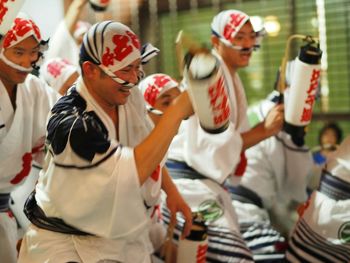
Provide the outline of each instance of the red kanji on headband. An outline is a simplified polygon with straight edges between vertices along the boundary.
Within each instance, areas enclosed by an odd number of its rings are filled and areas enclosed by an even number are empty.
[[[154,85],[149,84],[144,94],[144,99],[152,106],[154,106],[158,95],[160,91],[160,88]]]
[[[144,94],[144,97],[147,102],[152,106],[154,106],[155,103],[161,90],[167,83],[171,81],[171,79],[166,75],[155,75],[153,79],[154,83],[153,85],[151,84],[149,84]]]
[[[3,47],[6,48],[10,47],[20,42],[26,38],[32,35],[33,35],[38,42],[40,42],[41,38],[40,31],[36,24],[31,20],[30,19],[16,18],[14,22],[14,25],[11,30],[9,30],[4,39]]]
[[[55,78],[59,77],[61,75],[62,71],[62,69],[66,67],[67,65],[71,65],[67,60],[63,60],[61,61],[53,61],[53,62],[48,64],[47,66],[47,70],[49,74],[50,74]]]
[[[126,32],[127,35],[120,35],[118,34],[113,36],[112,40],[115,45],[115,47],[111,53],[111,48],[107,47],[105,52],[102,56],[102,64],[107,67],[110,65],[114,65],[114,60],[121,61],[125,59],[128,55],[132,53],[133,49],[133,48],[138,49],[140,49],[140,43],[136,35],[129,31]]]
[[[161,88],[165,86],[171,79],[168,76],[164,75],[158,75],[154,77],[154,84]]]
[[[229,23],[226,24],[223,33],[223,35],[225,39],[230,40],[233,33],[237,31],[237,27],[238,29],[241,24],[243,20],[244,21],[246,17],[246,15],[242,13],[234,13],[230,15],[230,19]]]
[[[157,73],[148,76],[139,83],[139,88],[144,97],[145,100],[149,106],[154,107],[157,99],[169,90],[173,88],[178,88],[178,82],[172,78],[168,75],[161,73]]]

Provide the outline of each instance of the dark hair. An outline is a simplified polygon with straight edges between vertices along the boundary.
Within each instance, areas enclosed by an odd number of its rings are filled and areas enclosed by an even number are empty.
[[[343,134],[342,130],[339,126],[339,125],[333,122],[328,122],[330,123],[326,123],[322,128],[319,133],[318,140],[318,141],[321,146],[321,139],[323,135],[326,131],[330,129],[334,131],[336,136],[336,143],[339,145],[342,140]]]
[[[96,65],[100,65],[99,64],[95,62],[91,56],[89,56],[85,48],[85,46],[83,42],[80,49],[79,60],[79,65],[81,70],[81,74],[83,77],[84,73],[82,68],[82,64],[86,61],[88,61]]]

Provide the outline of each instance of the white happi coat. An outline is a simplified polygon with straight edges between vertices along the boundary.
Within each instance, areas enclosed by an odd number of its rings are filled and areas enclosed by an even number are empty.
[[[16,185],[20,184],[24,178],[28,175],[31,167],[31,162],[35,154],[43,150],[47,118],[51,108],[59,97],[59,94],[46,84],[35,76],[30,74],[26,79],[24,83],[18,85],[17,90],[16,109],[14,110],[7,92],[1,81],[0,82],[0,169],[0,193],[10,193]]]
[[[233,199],[232,203],[235,208],[241,228],[242,235],[246,241],[248,246],[253,252],[255,260],[277,260],[284,261],[284,250],[280,248],[286,241],[282,235],[290,231],[296,220],[297,215],[289,206],[291,201],[303,202],[306,198],[306,190],[309,174],[313,164],[310,149],[306,146],[298,147],[291,141],[291,136],[283,131],[262,141],[246,150],[246,154],[248,162],[245,172],[240,183],[240,185],[258,195],[261,199],[263,207],[256,204]],[[250,108],[248,112],[252,125],[261,121],[266,117],[268,113],[276,104],[269,100],[265,100]]]
[[[314,191],[301,212],[299,220],[296,224],[289,243],[289,248],[287,254],[287,259],[291,262],[350,262],[350,199],[336,200],[329,197],[325,194],[319,191]],[[336,177],[342,181],[349,187],[350,181],[350,136],[348,136],[341,144],[336,152],[335,151],[327,163],[326,170],[330,172],[332,176]]]
[[[25,236],[19,262],[51,262],[53,254],[64,262],[72,261],[88,263],[95,263],[105,259],[127,262],[147,262],[152,249],[149,239],[149,217],[145,207],[145,203],[149,206],[156,204],[160,195],[161,181],[161,174],[156,181],[151,176],[141,187],[136,167],[133,148],[141,142],[153,128],[150,120],[147,115],[143,99],[137,88],[133,88],[126,104],[118,107],[119,131],[119,141],[117,135],[114,123],[91,96],[80,77],[75,87],[55,105],[48,126],[48,139],[50,140],[50,125],[58,125],[54,131],[58,134],[62,132],[63,136],[60,140],[52,139],[49,149],[51,153],[47,154],[46,165],[42,171],[36,189],[36,201],[48,217],[56,217],[62,219],[68,224],[95,236],[77,236],[48,231],[32,226]],[[81,104],[85,104],[84,117],[80,117],[74,110],[82,111]],[[64,107],[68,102],[68,109],[55,111],[55,107]],[[81,128],[74,126],[83,121]],[[60,114],[66,121],[61,121]],[[74,99],[73,106],[69,104]],[[40,243],[41,247],[35,248]]]
[[[215,224],[229,228],[239,233],[239,228],[236,216],[231,204],[231,199],[221,185],[229,176],[233,174],[240,159],[240,155],[242,150],[242,143],[241,133],[250,129],[247,116],[247,102],[243,86],[237,73],[232,78],[224,62],[218,57],[222,63],[221,64],[223,69],[228,96],[231,109],[230,122],[228,128],[223,132],[219,134],[210,134],[204,131],[200,126],[199,120],[196,115],[191,116],[188,120],[182,122],[178,134],[175,136],[169,149],[168,158],[174,160],[184,162],[205,177],[212,180],[175,179],[175,183],[193,211],[198,210],[198,206],[204,201],[208,199],[213,199],[218,201],[225,210],[224,216],[216,221]]]
[[[306,188],[313,164],[311,152],[307,146],[298,147],[291,141],[291,136],[283,131],[281,131],[276,135],[262,141],[258,144],[246,150],[246,154],[248,163],[245,173],[241,180],[240,184],[245,187],[258,194],[262,201],[265,209],[262,209],[257,206],[251,204],[241,203],[237,201],[233,201],[237,213],[240,221],[263,221],[268,220],[266,209],[270,209],[278,203],[279,206],[284,204],[286,205],[291,201],[304,202],[307,197]],[[249,116],[253,119],[260,121],[264,119],[275,104],[271,101],[265,100],[257,105],[249,109]]]
[[[42,155],[46,130],[46,123],[49,111],[60,95],[42,81],[33,75],[29,74],[24,83],[17,85],[16,109],[13,108],[10,98],[2,82],[0,80],[0,193],[10,193],[23,183],[30,172],[33,158],[40,161],[40,156]],[[16,262],[17,252],[16,253],[17,231],[17,225],[14,218],[5,213],[0,213],[0,228],[2,229],[0,237],[0,258],[6,262]],[[7,258],[6,255],[14,255],[15,260]],[[5,247],[7,242],[8,248]]]
[[[67,26],[64,20],[59,23],[59,24],[53,35],[50,39],[49,44],[49,48],[45,54],[45,59],[57,58],[58,57],[68,60],[69,62],[78,67],[79,67],[79,57],[80,47],[76,44],[75,40],[68,30]]]

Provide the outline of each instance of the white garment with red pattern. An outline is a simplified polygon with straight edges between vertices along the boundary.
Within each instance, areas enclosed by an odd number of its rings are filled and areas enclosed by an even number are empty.
[[[9,193],[24,182],[30,171],[33,158],[39,161],[43,151],[45,132],[46,134],[46,123],[48,114],[59,95],[43,82],[33,75],[28,75],[24,83],[17,85],[16,109],[14,109],[11,103],[10,98],[2,82],[0,80],[0,193]],[[0,235],[0,243],[5,244],[12,249],[16,259],[17,256],[16,247],[16,241],[17,226],[15,222],[11,224],[6,221],[16,221],[12,218],[8,218],[8,213],[4,212],[0,213],[1,219],[0,226],[6,233]],[[8,254],[8,249],[2,250],[7,246],[0,246],[0,258],[4,259],[4,253]]]
[[[28,175],[31,168],[31,160],[35,158],[36,154],[42,152],[44,144],[44,140],[46,131],[46,123],[49,111],[60,95],[42,81],[33,75],[29,74],[24,83],[17,85],[16,109],[14,109],[11,103],[10,98],[2,82],[0,80],[0,175],[0,193],[9,193]]]
[[[299,210],[300,216],[291,235],[288,250],[286,256],[289,262],[350,262],[350,201],[349,197],[350,175],[350,136],[347,136],[342,142],[336,151],[330,157],[325,167],[328,178],[322,176],[319,189],[314,190],[308,201],[305,203],[303,208]]]

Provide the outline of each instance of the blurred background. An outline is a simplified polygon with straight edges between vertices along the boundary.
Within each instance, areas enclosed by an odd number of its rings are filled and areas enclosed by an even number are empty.
[[[92,23],[107,19],[113,19],[127,24],[140,36],[142,43],[150,42],[161,50],[160,55],[145,68],[147,73],[163,72],[175,77],[179,77],[178,68],[175,53],[175,39],[179,30],[183,30],[193,38],[202,43],[210,46],[210,24],[213,17],[220,11],[226,9],[239,9],[251,16],[255,20],[263,23],[267,32],[260,49],[254,53],[249,67],[239,70],[240,75],[245,87],[249,103],[252,104],[266,97],[274,88],[277,72],[285,52],[287,38],[293,34],[303,34],[319,37],[321,49],[323,50],[321,87],[314,109],[313,117],[308,129],[307,142],[310,147],[317,145],[318,132],[325,122],[336,121],[342,129],[345,136],[350,133],[350,4],[350,0],[239,0],[235,1],[215,0],[111,0],[109,7],[105,12],[95,13],[87,4],[80,20],[86,20]],[[30,14],[43,30],[44,36],[49,37],[61,19],[72,0],[52,0],[48,1],[32,0],[26,2],[23,9]],[[291,49],[290,59],[296,58],[301,43],[295,42]]]

